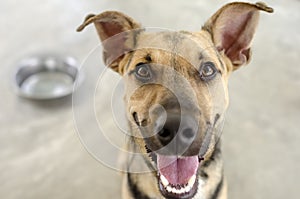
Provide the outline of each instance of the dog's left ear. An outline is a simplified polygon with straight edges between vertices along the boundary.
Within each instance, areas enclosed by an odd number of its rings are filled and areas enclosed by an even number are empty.
[[[224,53],[230,60],[233,66],[233,70],[249,62],[251,57],[251,52],[250,45],[256,29],[258,23],[259,15],[259,11],[265,11],[271,13],[273,12],[273,9],[267,6],[263,3],[258,3],[254,4],[239,2],[234,2],[226,5],[217,11],[206,23],[203,28],[211,34],[213,41],[215,45],[219,51]]]
[[[94,24],[103,47],[103,55],[104,63],[111,68],[117,72],[122,73],[122,69],[119,66],[120,61],[123,59],[124,55],[130,51],[134,48],[134,43],[136,34],[140,31],[141,26],[130,17],[120,12],[116,11],[107,11],[97,15],[91,14],[86,17],[82,25],[77,28],[77,31],[82,31],[88,24],[94,23]]]

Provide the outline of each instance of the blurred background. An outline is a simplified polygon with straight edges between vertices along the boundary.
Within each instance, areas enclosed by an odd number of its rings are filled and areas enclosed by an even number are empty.
[[[99,42],[93,27],[88,27],[82,34],[74,31],[88,13],[97,13],[107,10],[119,10],[131,16],[147,27],[160,27],[178,30],[199,30],[206,20],[222,5],[229,1],[213,0],[177,1],[165,0],[156,1],[134,0],[100,0],[96,1],[70,0],[61,1],[57,0],[46,1],[30,0],[25,1],[3,0],[0,3],[0,58],[3,62],[0,73],[0,198],[11,199],[69,199],[120,198],[121,179],[118,172],[102,164],[90,155],[83,146],[75,129],[73,118],[71,97],[48,101],[39,101],[20,98],[13,91],[13,75],[19,59],[40,52],[53,52],[73,55],[82,63],[89,53]],[[280,199],[284,198],[298,199],[300,174],[299,170],[300,154],[300,66],[300,0],[273,1],[269,0],[266,3],[275,9],[275,13],[271,14],[262,13],[260,23],[253,44],[253,59],[251,63],[232,74],[229,85],[231,101],[222,137],[226,175],[229,183],[229,199]],[[103,67],[101,59],[94,59],[95,65]],[[107,124],[113,123],[112,119],[107,116]],[[107,108],[99,111],[104,115]],[[111,90],[109,82],[106,89]]]

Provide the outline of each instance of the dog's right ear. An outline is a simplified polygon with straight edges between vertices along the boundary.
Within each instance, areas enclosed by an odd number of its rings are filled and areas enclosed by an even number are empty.
[[[235,3],[230,3],[224,6],[215,13],[206,23],[203,28],[205,30],[209,32],[215,45],[220,52],[225,54],[228,57],[232,64],[232,70],[239,68],[239,67],[248,63],[251,57],[251,42],[253,38],[258,22],[259,16],[259,11],[263,11],[271,13],[273,12],[273,9],[261,2],[255,4],[240,2],[233,2]]]
[[[110,67],[114,70],[118,72],[123,71],[119,67],[119,63],[127,52],[131,51],[134,47],[134,42],[136,34],[140,31],[141,26],[131,18],[120,12],[114,11],[107,11],[97,15],[91,14],[86,17],[84,23],[77,28],[78,32],[83,30],[88,24],[94,23],[99,37],[102,43],[103,49],[103,58],[106,65]]]

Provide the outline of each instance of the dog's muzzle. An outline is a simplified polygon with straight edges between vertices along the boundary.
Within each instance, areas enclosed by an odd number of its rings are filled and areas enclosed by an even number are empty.
[[[201,130],[199,126],[199,123],[194,115],[190,114],[182,114],[179,112],[168,112],[165,114],[160,114],[153,122],[152,129],[155,133],[154,135],[145,139],[147,147],[152,154],[155,154],[155,159],[157,164],[159,188],[162,194],[167,198],[191,198],[197,191],[198,182],[197,179],[197,173],[201,159],[199,155],[202,139]]]

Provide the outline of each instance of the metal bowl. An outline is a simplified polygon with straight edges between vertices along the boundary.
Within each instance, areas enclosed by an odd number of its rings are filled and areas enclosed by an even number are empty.
[[[41,100],[50,99],[54,99],[66,96],[72,93],[75,81],[78,79],[79,74],[77,61],[73,57],[67,56],[62,56],[56,55],[50,54],[52,55],[40,55],[34,56],[24,59],[19,62],[18,68],[15,74],[15,83],[17,92],[20,96],[32,99],[37,99]]]

